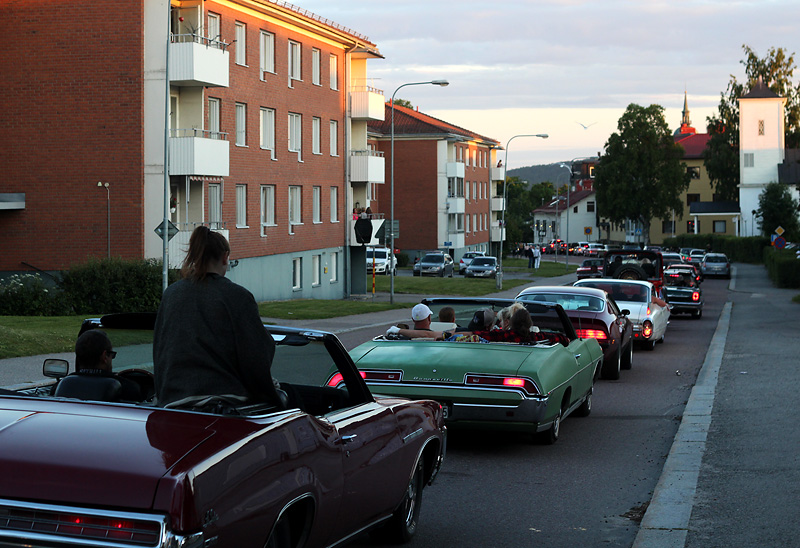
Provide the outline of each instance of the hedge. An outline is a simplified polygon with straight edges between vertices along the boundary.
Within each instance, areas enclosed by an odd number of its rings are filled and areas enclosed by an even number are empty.
[[[710,249],[714,252],[723,253],[733,262],[740,262],[758,264],[764,262],[764,248],[772,248],[769,238],[761,236],[746,237],[706,234],[685,234],[680,236],[665,239],[664,247],[677,248],[689,247],[701,249]]]
[[[764,249],[763,255],[765,264],[769,277],[777,287],[786,288],[800,288],[800,261],[793,250],[778,250],[771,247]]]

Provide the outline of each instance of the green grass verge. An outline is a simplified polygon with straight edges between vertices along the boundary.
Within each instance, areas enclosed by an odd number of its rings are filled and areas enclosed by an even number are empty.
[[[51,317],[25,316],[0,316],[0,359],[41,354],[74,351],[75,342],[84,316],[55,316]]]
[[[277,301],[271,301],[259,303],[259,314],[263,317],[296,320],[304,320],[325,319],[358,314],[413,307],[415,303],[397,303],[391,304],[387,302],[375,303],[367,301],[299,299],[301,300]]]

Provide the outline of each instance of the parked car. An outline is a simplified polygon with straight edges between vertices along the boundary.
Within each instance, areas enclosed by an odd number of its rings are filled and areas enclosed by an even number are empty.
[[[516,296],[517,300],[557,303],[563,308],[580,338],[593,338],[597,339],[604,353],[603,367],[601,373],[602,378],[615,380],[620,378],[620,369],[631,369],[633,354],[633,331],[631,321],[627,318],[628,310],[620,310],[604,290],[589,287],[561,286],[533,286],[525,289]]]
[[[721,253],[708,253],[703,258],[700,267],[703,276],[720,276],[729,279],[731,278],[731,268],[730,263],[726,255]]]
[[[475,257],[485,256],[485,253],[482,251],[470,251],[463,254],[459,262],[459,274],[465,274],[466,269]]]
[[[607,292],[615,302],[620,309],[626,309],[630,311],[629,318],[633,324],[634,340],[639,342],[648,350],[654,350],[656,342],[664,341],[670,314],[669,308],[655,304],[652,297],[656,292],[655,286],[648,281],[616,279],[586,279],[575,282],[575,286],[599,288]]]
[[[434,276],[443,277],[445,276],[452,277],[454,272],[454,263],[450,255],[443,253],[428,253],[413,266],[413,276]]]
[[[98,401],[100,394],[66,397],[59,388],[65,386],[67,362],[44,363],[58,381],[54,386],[0,394],[0,430],[2,434],[0,500],[0,546],[199,547],[331,546],[368,528],[379,527],[395,541],[409,540],[416,530],[423,487],[434,479],[444,456],[446,436],[441,405],[435,402],[375,397],[370,392],[341,343],[334,335],[305,327],[298,329],[269,326],[277,345],[271,372],[287,396],[284,403],[240,405],[226,414],[161,408],[151,399],[136,403]],[[152,348],[149,342],[155,314],[147,315],[115,315],[89,321],[87,328],[104,328],[118,353],[113,363],[144,384],[152,383]]]
[[[702,316],[704,300],[701,289],[690,272],[683,269],[667,269],[664,273],[664,289],[666,296],[671,308],[671,314],[687,313],[691,314],[693,318],[698,319]]]
[[[562,420],[571,414],[586,416],[591,412],[593,383],[602,367],[603,352],[596,338],[580,339],[563,309],[559,305],[524,302],[540,332],[547,340],[534,344],[525,344],[437,341],[431,339],[391,340],[382,336],[366,342],[349,352],[370,387],[377,393],[416,398],[433,398],[443,404],[448,425],[477,428],[506,429],[531,433],[546,443],[553,443],[558,439]],[[512,299],[462,298],[423,299],[435,316],[444,305],[455,308],[457,325],[467,326],[477,311],[486,308],[497,311],[514,303]]]
[[[578,279],[591,278],[598,278],[603,276],[603,262],[602,258],[590,258],[588,259],[584,259],[576,271]]]
[[[484,257],[475,257],[467,268],[465,273],[466,277],[485,277],[496,278],[498,270],[498,266],[496,257],[482,256]]]
[[[374,274],[381,274],[390,275],[393,271],[396,276],[397,259],[395,254],[393,256],[388,248],[367,247],[367,272],[372,275],[374,266]],[[391,262],[391,267],[388,266]]]

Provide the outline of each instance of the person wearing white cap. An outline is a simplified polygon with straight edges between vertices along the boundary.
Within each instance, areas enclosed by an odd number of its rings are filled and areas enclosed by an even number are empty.
[[[386,335],[398,335],[401,337],[412,338],[427,337],[432,336],[431,323],[432,312],[428,306],[422,303],[413,306],[411,317],[415,326],[411,329],[402,328],[398,326],[392,326],[387,330]]]

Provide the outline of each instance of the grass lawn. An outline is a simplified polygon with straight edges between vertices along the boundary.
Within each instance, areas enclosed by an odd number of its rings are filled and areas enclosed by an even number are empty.
[[[75,342],[82,322],[85,317],[73,316],[40,317],[10,316],[0,316],[0,359],[22,356],[74,351]]]

